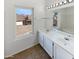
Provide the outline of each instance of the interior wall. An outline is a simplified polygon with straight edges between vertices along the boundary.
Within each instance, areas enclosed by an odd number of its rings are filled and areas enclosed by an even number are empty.
[[[46,11],[47,13],[46,17],[47,15],[46,24],[46,28],[47,30],[51,30],[53,26],[53,11],[49,10]]]
[[[38,43],[37,41],[37,37],[36,33],[38,29],[44,29],[44,20],[41,20],[41,18],[43,18],[45,16],[44,5],[45,7],[44,3],[45,5],[44,0],[5,0],[4,4],[5,4],[4,8],[5,7],[4,13],[5,11],[5,17],[4,15],[5,19],[4,23],[5,29],[4,31],[5,35],[4,34],[5,41],[4,39],[5,43],[5,47],[4,51],[5,53],[4,52],[5,56],[6,57],[7,57],[17,53],[34,45]],[[18,38],[16,38],[16,22],[15,24],[16,20],[16,13],[15,12],[16,6],[26,7],[30,8],[28,7],[33,8],[34,8],[34,33],[29,36],[26,35]]]
[[[52,21],[53,17],[53,11],[50,9],[47,8],[53,4],[53,0],[45,0],[45,13],[46,19],[47,17],[45,24],[46,22],[46,27],[45,25],[46,30],[51,30],[53,26],[53,19]]]

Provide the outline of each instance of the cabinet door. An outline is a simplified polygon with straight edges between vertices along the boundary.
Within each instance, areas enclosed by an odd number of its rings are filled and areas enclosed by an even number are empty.
[[[39,42],[42,47],[43,47],[43,35],[40,31],[38,36],[39,38]]]
[[[52,56],[53,52],[53,47],[52,49],[53,45],[52,47],[52,41],[46,37],[44,35],[44,48],[49,55],[50,56],[52,57],[53,55]]]
[[[73,56],[66,51],[62,48],[56,44],[54,44],[54,55],[55,53],[54,59],[73,59]]]

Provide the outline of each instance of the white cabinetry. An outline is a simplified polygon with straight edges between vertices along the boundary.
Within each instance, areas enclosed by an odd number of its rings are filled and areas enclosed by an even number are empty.
[[[39,42],[40,44],[45,50],[51,58],[54,56],[54,45],[53,47],[54,43],[52,41],[41,32],[39,32]]]
[[[54,56],[54,48],[53,44],[54,44],[50,39],[45,36],[44,37],[44,48],[51,58]]]
[[[71,53],[67,49],[64,48],[65,46],[62,47],[62,46],[59,45],[59,43],[57,43],[58,41],[57,40],[60,40],[58,39],[53,36],[53,38],[49,38],[49,36],[46,35],[47,33],[44,33],[44,32],[39,32],[39,36],[38,37],[39,37],[39,42],[40,44],[52,59],[54,57],[54,59],[74,59],[74,57],[73,54]],[[51,39],[53,39],[51,40]],[[60,35],[61,35],[61,34]],[[61,43],[60,44],[61,44]]]
[[[40,45],[43,47],[44,42],[43,44],[44,41],[43,40],[43,33],[39,32],[38,37]]]
[[[54,44],[54,59],[74,59],[72,55],[62,48],[60,46],[56,44]]]

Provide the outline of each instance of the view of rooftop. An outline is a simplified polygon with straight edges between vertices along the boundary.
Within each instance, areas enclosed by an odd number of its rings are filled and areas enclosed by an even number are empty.
[[[32,17],[32,10],[31,9],[27,9],[17,8],[16,11],[16,36],[17,36],[27,33],[32,32],[32,27],[31,23]]]

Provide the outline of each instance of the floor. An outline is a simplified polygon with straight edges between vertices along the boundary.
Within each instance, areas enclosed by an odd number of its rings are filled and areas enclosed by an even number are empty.
[[[32,32],[32,25],[17,25],[16,30],[16,36],[22,35],[26,33]]]
[[[42,47],[38,44],[38,45],[35,46],[28,49],[17,54],[12,57],[6,58],[7,59],[51,59],[49,56]]]

